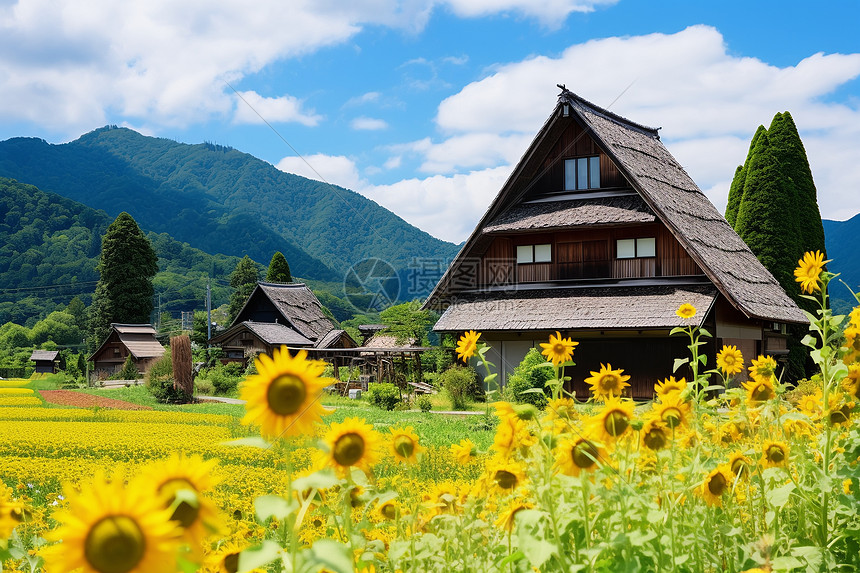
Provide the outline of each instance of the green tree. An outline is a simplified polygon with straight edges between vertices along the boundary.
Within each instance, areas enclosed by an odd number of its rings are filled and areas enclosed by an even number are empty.
[[[392,306],[380,313],[380,321],[387,326],[387,331],[395,336],[399,343],[413,342],[419,345],[426,345],[429,326],[433,321],[434,317],[431,311],[421,309],[421,304],[418,300]]]
[[[231,295],[229,311],[229,320],[231,324],[253,291],[258,281],[259,275],[259,271],[257,265],[247,254],[237,264],[230,276],[230,286],[234,289]]]
[[[75,324],[81,332],[87,332],[87,310],[85,305],[79,296],[75,296],[69,303],[66,309],[66,312],[73,316],[75,321]]]
[[[761,124],[756,131],[751,141],[747,156],[743,165],[737,167],[735,174],[730,187],[725,217],[729,224],[735,227],[739,207],[742,199],[747,170],[757,141],[761,134],[767,131]]]
[[[273,283],[292,283],[292,278],[289,265],[284,255],[279,251],[273,255],[269,265],[265,279],[266,282]]]
[[[191,335],[191,341],[200,346],[205,346],[208,341],[208,334],[209,330],[207,324],[207,320],[208,316],[206,311],[195,311],[193,317],[193,327]]]
[[[90,324],[94,344],[100,343],[108,335],[111,323],[148,323],[153,309],[153,291],[152,279],[158,271],[157,256],[149,241],[129,214],[122,211],[108,228],[102,239],[102,246],[97,269],[100,275],[96,288],[91,309]]]

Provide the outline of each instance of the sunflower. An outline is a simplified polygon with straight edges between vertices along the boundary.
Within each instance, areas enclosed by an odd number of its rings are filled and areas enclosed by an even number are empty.
[[[465,439],[461,440],[459,444],[452,444],[450,447],[452,455],[460,465],[466,465],[476,458],[477,450],[476,444],[466,437]]]
[[[482,334],[471,330],[466,332],[459,338],[456,350],[459,359],[465,362],[474,355],[477,349],[478,340]]]
[[[555,335],[550,334],[548,343],[539,343],[543,349],[541,353],[555,366],[557,366],[572,359],[574,348],[579,343],[574,341],[570,338],[562,338],[557,330]]]
[[[550,399],[546,407],[543,420],[548,423],[558,420],[569,422],[577,418],[577,413],[575,403],[571,398],[564,397],[554,399]]]
[[[786,465],[789,455],[789,447],[785,442],[770,440],[763,443],[761,463],[766,467],[777,467]]]
[[[669,429],[675,429],[688,424],[691,411],[690,404],[682,400],[678,394],[670,394],[658,402],[653,403],[652,407],[655,414]]]
[[[819,419],[823,411],[823,398],[821,390],[817,389],[815,393],[802,396],[798,401],[797,408],[799,410],[813,420]]]
[[[777,395],[771,378],[755,378],[747,382],[742,383],[747,393],[747,401],[752,407],[772,399]]]
[[[623,400],[614,396],[609,396],[601,410],[589,420],[589,424],[592,430],[594,436],[605,442],[616,440],[627,432],[630,427],[633,416],[634,405],[631,400]]]
[[[424,506],[429,512],[428,519],[440,514],[456,514],[459,510],[461,506],[460,501],[460,494],[458,486],[450,481],[443,481],[435,484],[431,490],[422,496]]]
[[[235,541],[230,541],[220,545],[217,550],[208,555],[204,563],[203,571],[214,573],[236,573],[239,569],[239,560],[241,552],[251,546],[248,544]]]
[[[152,573],[174,570],[181,531],[177,523],[171,519],[173,511],[164,507],[162,501],[144,488],[125,488],[122,476],[115,475],[113,480],[107,480],[102,470],[97,470],[91,481],[82,485],[80,492],[66,485],[65,492],[69,505],[67,509],[58,511],[53,516],[61,525],[49,534],[50,539],[62,542],[62,550],[50,553],[49,570],[72,571],[83,573]]]
[[[328,465],[332,466],[340,476],[344,476],[350,467],[356,467],[368,472],[377,459],[377,449],[380,437],[370,424],[366,423],[364,419],[354,418],[347,418],[341,423],[332,423],[324,439],[329,451],[327,458]]]
[[[524,469],[521,464],[507,460],[503,458],[497,458],[488,463],[487,470],[490,484],[493,489],[500,493],[505,494],[511,493],[524,483],[526,478]]]
[[[640,432],[642,444],[650,450],[657,451],[665,447],[670,438],[670,431],[662,419],[656,416],[651,416],[645,422]]]
[[[860,358],[860,326],[856,325],[852,322],[849,326],[845,328],[843,333],[846,339],[844,347],[849,349],[849,352],[844,356],[843,361],[847,366],[859,360]]]
[[[601,367],[599,372],[591,371],[591,377],[585,379],[584,382],[591,385],[590,391],[597,400],[601,400],[614,395],[620,396],[625,388],[630,385],[626,381],[630,379],[630,375],[623,375],[623,369],[613,370],[608,362],[605,366],[601,362]]]
[[[512,453],[520,448],[529,447],[537,442],[537,437],[530,432],[527,422],[514,415],[503,415],[497,427],[493,444],[490,448],[503,457],[507,457]]]
[[[672,376],[657,383],[654,388],[655,392],[659,398],[669,395],[671,393],[681,394],[687,388],[687,384],[685,378],[677,380]]]
[[[143,489],[148,488],[161,500],[163,507],[173,509],[171,518],[180,525],[194,552],[199,551],[205,538],[210,535],[222,532],[222,527],[217,508],[203,494],[213,489],[217,482],[212,475],[212,471],[217,464],[217,459],[205,461],[198,455],[187,457],[183,454],[174,453],[171,457],[148,464],[140,474],[134,486]],[[186,500],[181,497],[182,490],[193,493],[193,499]]]
[[[733,376],[743,371],[744,359],[742,353],[733,345],[724,345],[717,355],[716,358],[718,368],[723,371],[725,376]]]
[[[246,413],[242,420],[243,425],[260,425],[262,435],[275,438],[311,433],[314,422],[319,421],[327,411],[319,401],[322,389],[331,383],[331,379],[320,377],[325,367],[325,362],[306,359],[307,353],[303,349],[292,358],[285,346],[273,351],[273,356],[261,355],[255,360],[258,374],[248,377],[240,386],[240,398],[246,401]]]
[[[830,261],[824,261],[824,255],[819,251],[807,252],[798,261],[798,266],[794,271],[795,281],[800,283],[801,289],[804,293],[810,294],[821,289],[820,284],[820,276],[825,263]]]
[[[693,305],[688,303],[685,303],[680,305],[676,311],[676,315],[681,318],[686,320],[694,317],[697,313],[697,309]]]
[[[417,460],[417,454],[423,452],[424,448],[418,444],[418,438],[411,425],[403,428],[390,428],[390,440],[391,450],[396,460],[409,463],[415,463]]]
[[[730,485],[732,480],[729,469],[725,466],[721,465],[709,473],[700,487],[700,493],[709,506],[721,506],[722,500],[722,495],[730,489]]]
[[[777,365],[775,359],[771,356],[767,356],[759,355],[757,359],[752,359],[749,369],[750,375],[754,380],[765,380],[769,381],[774,377],[775,371]]]
[[[751,465],[753,461],[738,450],[730,455],[726,465],[734,476],[738,478],[748,478]]]
[[[398,502],[394,499],[390,499],[378,504],[375,508],[375,513],[380,520],[394,521],[399,516],[401,512]]]
[[[523,510],[535,508],[534,504],[520,497],[515,499],[510,501],[494,523],[498,527],[509,534],[512,533],[515,525],[516,514]]]
[[[843,388],[848,395],[856,399],[860,397],[860,363],[852,363],[848,368],[848,373],[843,380]]]
[[[0,480],[0,541],[4,540],[10,537],[13,531],[20,521],[16,516],[21,515],[24,509],[23,503],[14,500],[12,494],[12,489],[6,486]]]
[[[598,443],[585,436],[569,437],[560,443],[556,451],[556,465],[564,475],[579,476],[582,471],[592,471],[604,463],[605,453]]]
[[[853,402],[844,402],[844,395],[840,392],[831,392],[828,398],[828,419],[831,425],[846,424],[850,422],[851,413],[855,405]]]

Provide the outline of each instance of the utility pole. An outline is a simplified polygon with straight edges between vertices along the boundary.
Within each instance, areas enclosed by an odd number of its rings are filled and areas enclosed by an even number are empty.
[[[211,316],[211,279],[207,279],[206,301],[207,315],[207,348],[208,346],[208,340],[211,339],[211,323],[212,325]]]

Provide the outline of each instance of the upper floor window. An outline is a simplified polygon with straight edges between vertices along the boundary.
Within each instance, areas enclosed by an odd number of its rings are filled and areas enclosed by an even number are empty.
[[[600,188],[600,160],[599,156],[592,156],[570,159],[566,159],[564,163],[565,167],[565,190],[583,190]]]
[[[617,259],[632,258],[656,257],[656,240],[653,236],[646,238],[624,239],[617,240],[617,245],[616,255]]]
[[[517,260],[517,264],[542,263],[552,262],[552,244],[539,244],[537,245],[520,245],[516,247]]]

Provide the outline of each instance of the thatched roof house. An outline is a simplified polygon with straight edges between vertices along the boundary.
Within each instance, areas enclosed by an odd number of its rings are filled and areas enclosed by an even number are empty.
[[[804,315],[662,144],[657,129],[637,124],[563,90],[554,110],[424,305],[444,311],[434,330],[457,334],[470,329],[481,331],[494,348],[489,360],[499,365],[503,379],[529,350],[557,330],[581,342],[576,351],[575,388],[583,395],[582,379],[608,361],[633,375],[634,395],[649,396],[654,382],[671,374],[673,358],[687,356],[683,340],[667,336],[671,329],[684,323],[674,312],[682,302],[692,303],[698,310],[695,320],[716,335],[707,348],[712,367],[717,344],[737,344],[748,360],[761,353],[786,354],[783,324],[807,322]]]
[[[143,375],[154,362],[164,355],[165,349],[157,340],[155,328],[149,324],[130,324],[112,323],[110,332],[107,338],[89,358],[94,364],[94,376],[98,379],[106,379],[118,372],[122,367],[126,359],[130,355],[139,372]]]
[[[35,366],[35,373],[57,373],[59,351],[35,350],[34,349],[29,360],[34,362]]]

